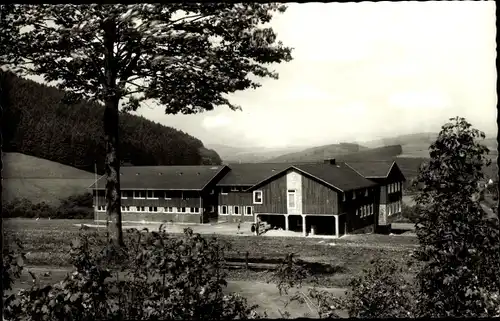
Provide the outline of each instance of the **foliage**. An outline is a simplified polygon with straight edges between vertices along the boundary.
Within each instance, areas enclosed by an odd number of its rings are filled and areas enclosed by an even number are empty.
[[[404,279],[401,269],[393,262],[390,260],[378,260],[373,263],[373,268],[365,270],[365,273],[360,277],[353,279],[350,285],[350,290],[345,301],[344,309],[348,311],[350,317],[363,318],[402,318],[414,316],[413,309],[416,304],[414,292],[413,284]]]
[[[483,190],[479,183],[484,177],[482,169],[489,162],[486,157],[489,149],[477,142],[479,137],[484,138],[484,133],[473,128],[464,118],[450,118],[452,122],[444,125],[435,143],[430,146],[430,160],[421,170],[417,179],[424,186],[415,199],[420,208],[417,221],[416,232],[421,244],[415,256],[425,263],[417,278],[420,287],[419,304],[422,316],[439,317],[491,317],[498,314],[498,295],[500,287],[500,260],[499,225],[498,219],[489,219],[479,203]]]
[[[399,213],[390,217],[391,222],[406,223],[416,223],[419,213],[419,207],[416,205],[411,206],[403,203],[401,209],[401,213]]]
[[[278,78],[278,74],[268,68],[265,64],[278,63],[292,60],[291,49],[276,41],[276,35],[272,29],[264,26],[272,19],[274,13],[284,12],[287,7],[274,3],[202,3],[198,4],[186,3],[154,4],[145,3],[128,5],[117,4],[63,5],[17,5],[1,11],[8,13],[2,21],[3,30],[7,32],[7,49],[0,52],[3,56],[0,60],[5,61],[17,72],[41,76],[48,82],[55,82],[58,88],[66,90],[65,101],[76,102],[84,98],[103,103],[105,107],[103,118],[104,126],[107,220],[113,223],[107,225],[108,237],[118,244],[123,245],[121,217],[119,171],[121,159],[119,153],[119,107],[124,111],[137,110],[141,103],[148,100],[164,105],[166,114],[192,114],[214,109],[215,106],[228,106],[231,110],[241,109],[228,100],[227,94],[261,86],[254,78]],[[184,146],[176,146],[181,152]]]
[[[208,240],[186,228],[183,238],[170,238],[161,227],[159,232],[146,233],[135,230],[131,231],[125,249],[115,249],[112,244],[106,244],[92,233],[83,232],[80,238],[72,244],[71,257],[76,270],[58,285],[42,287],[36,284],[30,289],[21,291],[16,297],[8,302],[8,319],[38,320],[43,319],[59,320],[132,319],[136,320],[185,319],[215,320],[244,319],[258,317],[253,307],[249,307],[244,299],[234,294],[224,294],[223,289],[226,284],[221,267],[223,260],[223,249],[215,239]],[[118,255],[110,255],[110,250],[119,251]],[[116,258],[120,258],[121,262],[117,265]]]
[[[4,107],[5,116],[2,120],[2,133],[4,137],[4,152],[18,152],[54,161],[94,173],[94,163],[97,163],[97,170],[100,175],[104,173],[105,146],[102,138],[104,134],[101,121],[104,107],[86,100],[70,106],[62,102],[63,92],[55,88],[0,71],[0,75],[5,102]],[[206,149],[201,141],[183,132],[134,115],[122,114],[120,118],[121,147],[123,163],[140,166],[169,165],[178,165],[221,164],[220,156],[215,152]]]
[[[44,202],[38,203],[34,203],[27,199],[17,199],[7,202],[2,202],[2,214],[4,218],[12,218],[16,217],[33,218],[70,219],[93,219],[94,215],[92,195],[89,192],[84,194],[71,196],[66,199],[62,199],[59,206],[50,205]]]

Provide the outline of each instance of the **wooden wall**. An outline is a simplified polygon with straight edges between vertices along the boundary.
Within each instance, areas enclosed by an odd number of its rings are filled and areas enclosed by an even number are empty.
[[[338,203],[338,196],[336,191],[331,188],[324,185],[307,177],[302,176],[302,204],[303,214],[339,214]]]
[[[257,189],[263,191],[263,204],[253,204],[255,213],[266,213],[287,214],[287,184],[286,175],[283,174],[271,181],[265,185]]]

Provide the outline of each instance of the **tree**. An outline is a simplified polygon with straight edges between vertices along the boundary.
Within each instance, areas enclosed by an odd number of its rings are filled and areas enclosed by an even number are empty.
[[[430,147],[430,161],[419,170],[418,181],[424,186],[415,199],[420,211],[416,224],[416,232],[421,245],[416,252],[416,257],[425,263],[417,276],[420,289],[419,304],[423,316],[438,317],[485,317],[498,316],[500,280],[498,272],[500,265],[499,228],[498,218],[488,218],[478,201],[482,191],[479,183],[483,178],[482,167],[490,163],[485,156],[489,150],[477,141],[478,137],[485,138],[484,134],[471,126],[464,118],[456,117],[443,126],[436,141]]]
[[[0,59],[4,63],[15,67],[14,71],[44,76],[45,82],[57,82],[57,87],[67,91],[66,101],[74,101],[84,98],[105,104],[104,123],[106,150],[106,191],[108,226],[108,235],[118,244],[123,245],[121,224],[119,167],[120,163],[118,146],[119,132],[118,120],[120,105],[124,111],[136,110],[144,100],[153,100],[165,106],[165,112],[169,114],[190,114],[212,109],[216,106],[225,105],[234,111],[241,108],[228,101],[227,94],[260,86],[255,77],[277,78],[278,74],[264,65],[291,60],[291,49],[276,41],[276,35],[272,29],[264,26],[276,12],[284,13],[286,7],[279,4],[239,3],[175,3],[163,4],[107,5],[101,4],[69,5],[22,5],[3,7],[2,31],[8,33]]]

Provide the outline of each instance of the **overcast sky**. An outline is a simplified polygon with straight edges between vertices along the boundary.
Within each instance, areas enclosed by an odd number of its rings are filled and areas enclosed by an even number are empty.
[[[232,111],[225,107],[220,107],[213,111],[196,115],[164,115],[164,108],[150,103],[139,110],[138,114],[162,124],[182,130],[200,139],[206,144],[217,143],[242,147],[249,146],[275,147],[288,146],[307,146],[345,141],[362,141],[418,132],[437,131],[450,117],[463,116],[476,127],[491,135],[496,135],[496,43],[495,2],[451,1],[409,2],[318,3],[290,4],[286,12],[275,17],[271,24],[284,44],[294,48],[293,61],[272,67],[280,73],[280,80],[264,79],[261,88],[237,93],[230,96],[232,102],[241,106],[243,111]]]
[[[231,96],[232,101],[242,106],[243,111],[235,112],[223,107],[203,114],[167,116],[163,114],[163,108],[142,108],[139,113],[148,118],[182,130],[202,140],[205,144],[218,143],[240,146],[262,146],[273,147],[335,143],[339,141],[361,141],[402,134],[427,131],[438,131],[448,118],[459,115],[465,117],[476,127],[496,136],[496,31],[494,2],[413,2],[318,3],[290,4],[286,12],[275,17],[272,24],[280,40],[294,48],[293,61],[273,67],[280,73],[280,80],[264,80],[262,88],[237,93]]]

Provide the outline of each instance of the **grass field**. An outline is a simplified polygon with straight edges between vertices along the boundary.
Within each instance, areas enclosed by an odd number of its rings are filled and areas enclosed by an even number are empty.
[[[353,275],[359,275],[370,263],[372,259],[390,257],[396,259],[403,267],[411,251],[415,248],[417,240],[411,236],[372,235],[353,235],[340,239],[297,238],[291,237],[242,236],[230,235],[216,235],[217,239],[231,245],[231,249],[226,254],[232,257],[243,257],[247,250],[252,258],[283,259],[287,253],[294,253],[303,261],[329,264],[337,273],[324,274],[320,276],[324,285],[344,287]],[[87,224],[92,222],[87,220],[60,220],[4,219],[4,230],[7,235],[18,237],[24,244],[27,255],[27,264],[34,266],[69,266],[70,241],[78,237],[79,229],[75,224],[83,223]],[[265,271],[251,271],[229,270],[229,277],[236,280],[267,280],[267,275]],[[100,232],[104,238],[104,228]],[[196,233],[196,225],[193,229]]]
[[[367,234],[363,235],[352,235],[339,239],[326,239],[282,237],[215,235],[220,241],[229,243],[233,247],[226,256],[241,257],[247,250],[252,258],[280,259],[290,252],[296,253],[300,259],[310,263],[323,263],[334,267],[333,271],[316,275],[318,284],[337,295],[343,295],[352,277],[360,275],[364,269],[370,267],[370,261],[376,258],[391,258],[399,262],[401,267],[405,267],[409,254],[415,247],[417,242],[415,237]],[[45,271],[51,271],[51,275],[39,277],[42,284],[55,283],[62,280],[72,268],[68,261],[71,240],[77,238],[80,231],[77,224],[92,224],[90,220],[47,220],[19,219],[3,219],[5,235],[15,236],[21,239],[27,252],[27,269],[38,275]],[[265,270],[228,270],[228,286],[226,291],[239,293],[248,299],[249,303],[259,305],[259,312],[267,311],[269,318],[280,318],[280,311],[285,310],[285,302],[290,296],[280,296],[276,285],[267,282],[271,280],[271,272]],[[292,303],[286,309],[293,317],[314,316],[305,304]],[[27,270],[15,285],[15,289],[26,288],[32,283]],[[219,230],[216,225],[212,227],[212,233],[231,228],[226,226]],[[204,234],[208,237],[211,231],[205,226]],[[407,269],[406,274],[409,279],[414,275]],[[312,278],[304,283],[310,286]],[[197,226],[190,226],[196,232]],[[104,236],[104,228],[99,231]]]
[[[15,198],[25,198],[35,203],[45,202],[54,205],[59,205],[59,199],[88,192],[87,188],[95,181],[94,174],[58,163],[35,157],[18,153],[3,153],[3,159],[4,169],[2,174],[3,176],[3,188],[2,201],[9,201]]]

